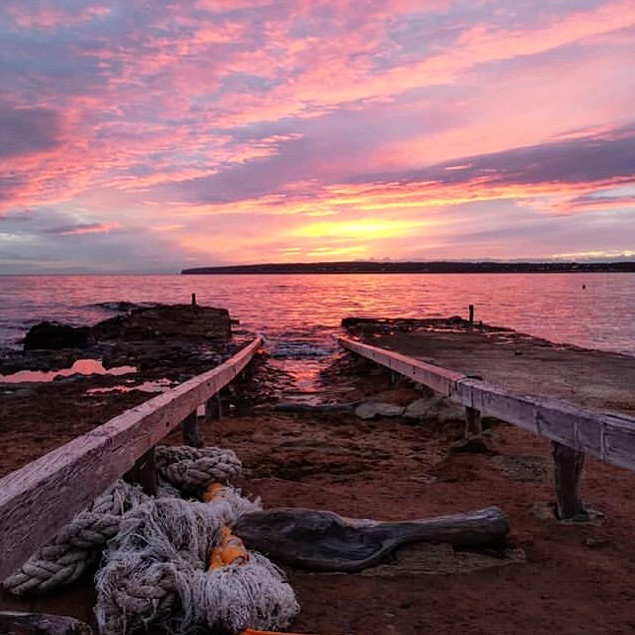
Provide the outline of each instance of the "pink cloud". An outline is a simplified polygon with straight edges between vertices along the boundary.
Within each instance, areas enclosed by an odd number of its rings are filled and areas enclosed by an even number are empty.
[[[45,233],[50,235],[67,236],[109,233],[122,227],[118,222],[111,222],[109,223],[87,223],[58,227],[54,227],[45,231]]]
[[[36,4],[17,3],[8,0],[4,10],[17,26],[22,29],[29,29],[51,31],[61,26],[77,25],[88,21],[94,18],[108,15],[111,10],[107,4],[101,2],[95,6],[66,8],[51,0],[41,0]]]
[[[313,2],[253,0],[211,0],[163,5],[123,3],[115,10],[101,2],[74,2],[72,10],[46,0],[27,10],[26,4],[9,0],[0,9],[11,21],[2,36],[8,60],[0,71],[4,92],[0,114],[1,156],[11,156],[0,164],[0,213],[41,206],[78,208],[97,221],[69,233],[94,233],[139,225],[177,228],[182,233],[205,217],[256,215],[307,219],[356,216],[433,214],[450,207],[508,202],[557,215],[599,210],[601,204],[628,210],[628,199],[599,200],[592,193],[630,178],[618,172],[572,182],[544,176],[534,182],[501,181],[495,168],[471,174],[470,157],[592,137],[591,130],[613,135],[632,118],[635,86],[630,60],[635,54],[635,0],[552,7],[537,4],[522,21],[509,4],[473,5],[469,12],[450,1],[317,0]],[[408,183],[398,175],[436,165],[449,176],[467,174],[460,182],[434,178]],[[312,247],[313,251],[345,249],[345,245],[326,244]],[[39,47],[30,44],[36,31]]]

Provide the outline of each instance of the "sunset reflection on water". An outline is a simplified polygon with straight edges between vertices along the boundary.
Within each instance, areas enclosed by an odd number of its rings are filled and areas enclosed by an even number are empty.
[[[456,315],[467,317],[468,305],[475,304],[475,320],[510,327],[555,341],[635,354],[635,274],[384,274],[286,275],[99,276],[0,276],[0,287],[4,301],[0,307],[0,336],[5,341],[15,340],[23,334],[26,326],[45,319],[80,324],[92,323],[115,314],[96,304],[123,300],[134,302],[188,303],[194,292],[200,304],[228,308],[232,317],[240,320],[240,328],[263,333],[272,344],[292,341],[301,346],[331,349],[342,318],[349,316],[380,317],[442,317]]]
[[[40,371],[24,370],[8,375],[0,375],[0,382],[5,383],[38,382],[47,382],[64,377],[70,377],[74,375],[101,375],[122,376],[138,372],[135,366],[124,366],[107,369],[104,367],[101,361],[92,359],[81,359],[74,362],[74,364],[69,368],[46,371]]]

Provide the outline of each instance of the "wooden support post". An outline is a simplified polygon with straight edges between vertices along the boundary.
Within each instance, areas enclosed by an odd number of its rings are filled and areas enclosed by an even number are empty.
[[[571,448],[552,440],[552,450],[555,466],[555,481],[557,501],[556,515],[561,520],[569,520],[585,512],[579,494],[581,476],[585,457],[584,452]]]
[[[196,295],[197,294],[193,293],[191,295],[191,305],[194,306],[197,304],[196,299]]]
[[[182,431],[184,443],[193,447],[199,448],[203,446],[204,443],[198,426],[198,419],[196,411],[195,409],[191,414],[186,417],[182,422]]]
[[[473,437],[480,437],[482,433],[482,422],[481,411],[472,407],[466,406],[465,411],[466,426],[465,429],[465,438],[469,439]]]
[[[473,325],[474,321],[474,305],[472,304],[470,304],[468,308],[469,312],[469,315],[468,320],[470,325]]]
[[[138,459],[133,468],[124,475],[124,479],[129,482],[139,484],[145,493],[152,496],[156,495],[157,489],[157,476],[155,460],[155,450],[153,446],[149,450]]]
[[[208,420],[216,420],[221,419],[222,415],[221,408],[221,404],[220,393],[217,394],[208,399],[205,404],[205,418]]]

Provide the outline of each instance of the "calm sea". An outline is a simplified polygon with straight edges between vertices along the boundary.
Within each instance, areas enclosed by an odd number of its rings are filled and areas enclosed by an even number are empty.
[[[427,317],[459,315],[467,318],[468,304],[475,304],[475,320],[510,327],[555,341],[635,355],[635,274],[537,274],[297,275],[234,275],[194,276],[167,275],[91,276],[0,276],[0,346],[16,346],[29,326],[45,319],[75,324],[91,324],[116,313],[102,304],[123,301],[135,302],[190,303],[191,293],[196,293],[199,304],[226,307],[244,329],[260,332],[268,338],[270,350],[281,357],[320,357],[335,348],[333,335],[338,334],[341,318],[348,316],[386,317]]]

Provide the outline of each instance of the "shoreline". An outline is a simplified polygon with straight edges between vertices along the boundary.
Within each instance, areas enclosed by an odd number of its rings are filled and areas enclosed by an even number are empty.
[[[240,486],[249,495],[262,497],[265,507],[291,506],[327,509],[346,516],[390,520],[425,518],[499,505],[509,520],[511,530],[505,554],[476,554],[454,549],[403,548],[393,560],[359,574],[317,574],[284,566],[303,609],[292,627],[299,632],[418,635],[422,632],[449,634],[464,632],[527,635],[537,632],[627,632],[633,628],[630,605],[635,599],[633,585],[635,537],[632,531],[634,474],[588,458],[582,491],[583,501],[606,515],[595,523],[560,523],[544,515],[544,508],[554,499],[550,443],[523,430],[488,418],[485,422],[484,449],[462,449],[463,414],[438,403],[423,420],[413,422],[395,417],[361,420],[352,412],[281,412],[275,406],[294,386],[292,379],[276,372],[264,355],[224,398],[223,418],[200,425],[207,443],[234,449],[245,465]],[[140,394],[102,395],[91,403],[84,395],[88,386],[114,380],[94,377],[56,382],[27,395],[3,399],[1,439],[5,450],[0,460],[3,473],[19,453],[28,460],[46,447],[85,431],[125,407],[147,399]],[[343,403],[373,399],[402,406],[430,395],[404,380],[393,381],[388,371],[341,353],[320,375],[318,391],[329,392]],[[574,361],[581,350],[558,346],[508,330],[454,333],[460,325],[451,323],[433,358],[456,353],[462,359],[467,349],[456,344],[460,337],[484,336],[481,351],[498,347],[509,363],[527,362],[540,370],[545,353]],[[0,596],[2,609],[50,611],[90,621],[95,591],[85,581],[49,597],[21,600]],[[419,330],[412,321],[407,325],[382,321],[378,333],[366,322],[364,338],[412,351],[430,343],[433,331]],[[584,349],[599,374],[599,363],[612,364],[620,355]],[[495,359],[489,372],[512,368]],[[172,434],[166,442],[180,443],[180,433]]]
[[[183,269],[180,275],[256,274],[260,275],[279,274],[420,274],[497,273],[635,273],[635,262],[586,263],[522,262],[406,262],[347,261],[343,262],[300,263],[280,263],[199,267]]]

